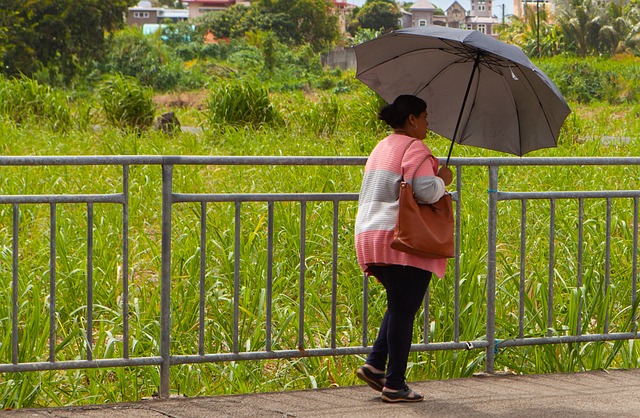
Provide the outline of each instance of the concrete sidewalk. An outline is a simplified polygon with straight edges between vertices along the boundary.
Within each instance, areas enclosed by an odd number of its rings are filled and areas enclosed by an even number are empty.
[[[257,394],[192,398],[177,398],[108,405],[67,408],[27,409],[0,412],[0,416],[10,418],[45,417],[86,418],[103,417],[117,418],[124,417],[143,418],[178,417],[182,418],[223,417],[434,417],[590,417],[640,417],[640,369],[561,374],[517,376],[509,375],[420,382],[413,383],[412,387],[425,394],[425,402],[409,404],[385,404],[377,394],[367,386]]]

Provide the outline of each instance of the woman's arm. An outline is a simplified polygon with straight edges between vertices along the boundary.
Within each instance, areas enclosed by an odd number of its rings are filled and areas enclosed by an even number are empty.
[[[416,201],[421,204],[428,204],[437,202],[446,192],[444,181],[439,177],[432,175],[425,176],[421,176],[413,178],[412,187]]]

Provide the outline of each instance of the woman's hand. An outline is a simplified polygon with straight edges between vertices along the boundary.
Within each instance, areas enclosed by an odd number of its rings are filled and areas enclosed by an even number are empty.
[[[444,181],[445,186],[447,186],[452,183],[453,178],[453,174],[451,170],[445,165],[440,167],[436,176],[440,178]]]

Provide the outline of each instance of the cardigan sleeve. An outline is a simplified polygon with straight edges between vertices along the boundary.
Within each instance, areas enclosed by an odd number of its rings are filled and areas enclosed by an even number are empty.
[[[444,181],[440,178],[435,176],[423,176],[414,178],[412,187],[416,201],[420,204],[429,204],[437,202],[446,192]]]
[[[436,176],[439,162],[437,158],[432,155],[430,150],[422,141],[416,141],[416,145],[412,144],[405,158],[403,170],[406,176],[414,174],[412,178],[405,178],[411,183],[416,201],[421,204],[428,204],[437,202],[446,192],[446,188],[443,180]]]

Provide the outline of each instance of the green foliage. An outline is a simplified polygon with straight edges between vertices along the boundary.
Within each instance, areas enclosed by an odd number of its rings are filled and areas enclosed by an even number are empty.
[[[549,57],[554,56],[560,53],[564,37],[557,26],[548,22],[546,11],[541,11],[539,20],[535,13],[530,8],[526,8],[525,13],[526,17],[523,20],[513,16],[509,25],[502,26],[499,35],[501,40],[518,46],[530,57]]]
[[[558,8],[558,22],[564,38],[564,51],[576,54],[581,57],[589,55],[597,55],[610,56],[617,52],[622,52],[629,48],[635,47],[631,40],[638,31],[640,5],[634,3],[624,6],[618,2],[601,2],[593,0],[575,0],[570,2],[562,2]]]
[[[260,45],[261,50],[263,57],[264,64],[264,68],[267,72],[272,73],[276,67],[277,61],[277,40],[273,32],[267,32],[261,40]]]
[[[180,22],[178,23],[174,23],[163,25],[160,30],[162,39],[165,43],[174,48],[181,45],[188,45],[198,37],[195,26],[188,22]]]
[[[608,60],[593,58],[588,59],[566,58],[557,57],[551,60],[542,60],[539,64],[540,68],[553,80],[567,99],[583,103],[602,101],[613,104],[624,103],[637,103],[640,98],[640,80],[635,76],[640,70],[640,60],[632,57],[622,58],[618,60]]]
[[[619,53],[629,53],[640,54],[640,5],[636,2],[629,2],[586,0],[556,1],[553,22],[547,14],[545,9],[541,9],[539,15],[534,7],[526,8],[524,20],[512,17],[509,25],[500,28],[500,39],[519,45],[530,57],[554,56],[559,54],[576,55],[580,57],[593,56],[609,57]]]
[[[207,30],[211,30],[218,39],[242,37],[248,30],[259,30],[267,28],[270,22],[259,13],[261,12],[254,7],[250,7],[240,4],[236,4],[225,10],[207,13],[198,19],[198,31],[203,37]]]
[[[329,137],[339,130],[345,119],[345,114],[344,103],[332,94],[320,96],[318,100],[309,101],[305,98],[291,95],[290,103],[287,103],[283,112],[286,116],[286,124],[290,130],[300,132],[301,136],[308,135],[315,137]]]
[[[103,1],[51,0],[28,1],[16,0],[3,0],[2,5],[4,19],[0,19],[0,33],[6,33],[6,41],[0,61],[4,63],[0,71],[5,74],[12,75],[22,74],[30,76],[41,67],[46,67],[62,73],[64,79],[68,81],[75,75],[82,72],[85,65],[102,56],[104,49],[104,34],[122,26],[124,22],[122,17],[128,6],[135,4],[135,0],[107,0]]]
[[[352,46],[357,45],[364,42],[372,40],[380,36],[383,32],[382,30],[378,29],[358,28],[355,33],[350,43]]]
[[[258,7],[265,12],[272,16],[273,23],[270,29],[280,37],[281,41],[298,45],[309,44],[317,52],[334,43],[337,39],[339,34],[337,17],[332,11],[333,3],[327,0],[271,0],[261,2]]]
[[[0,77],[0,116],[5,117],[18,124],[25,124],[29,122],[39,123],[43,122],[56,130],[65,130],[72,127],[72,117],[67,97],[61,91],[54,89],[47,85],[43,85],[34,80],[23,77],[11,80]]]
[[[174,56],[172,49],[165,45],[158,34],[145,36],[138,27],[130,27],[124,30],[116,32],[109,41],[109,48],[99,69],[104,73],[119,73],[136,78],[141,84],[163,91],[180,88],[193,88],[202,82],[198,74],[193,74],[186,71],[181,61]]]
[[[384,31],[384,32],[398,28],[398,21],[401,16],[401,13],[399,7],[395,2],[391,2],[384,0],[368,0],[364,6],[360,10],[357,17],[361,27],[365,29],[370,29],[376,31]]]
[[[335,41],[338,35],[337,18],[330,12],[332,4],[325,0],[281,0],[274,2],[262,2],[250,7],[238,4],[223,11],[208,13],[198,20],[199,32],[203,35],[209,28],[219,39],[230,38],[234,39],[243,37],[250,32],[271,32],[276,35],[279,41],[288,45],[296,45],[309,44],[317,51]]]
[[[124,129],[131,129],[139,131],[150,127],[153,121],[155,113],[155,106],[153,102],[153,91],[140,85],[137,80],[132,77],[117,74],[108,77],[103,81],[99,87],[99,94],[103,110],[109,122],[115,126]]]
[[[212,90],[208,99],[208,118],[211,125],[215,126],[228,124],[234,126],[249,124],[257,126],[263,124],[272,124],[281,122],[281,116],[271,102],[267,89],[255,83],[240,81],[239,82],[219,83],[212,86]]]

